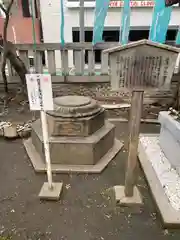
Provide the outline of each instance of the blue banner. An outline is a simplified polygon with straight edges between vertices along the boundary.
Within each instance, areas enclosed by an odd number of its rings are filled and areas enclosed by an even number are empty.
[[[106,18],[109,5],[110,0],[96,0],[95,15],[94,25],[93,34],[93,45],[99,42],[103,42],[102,41],[104,26],[105,18]]]
[[[172,11],[172,7],[165,7],[165,4],[164,0],[155,0],[155,5],[153,14],[152,25],[151,25],[149,38],[152,42],[153,41],[161,43],[165,43],[166,40],[166,36],[170,19]]]
[[[180,44],[180,25],[176,36],[176,44]]]
[[[65,42],[64,37],[64,7],[63,0],[60,0],[60,5],[61,17],[60,32],[60,37],[62,46],[64,46]]]
[[[129,39],[130,23],[130,15],[131,11],[130,4],[130,0],[124,0],[124,7],[122,9],[121,27],[120,29],[119,36],[119,41],[122,45],[127,44]]]

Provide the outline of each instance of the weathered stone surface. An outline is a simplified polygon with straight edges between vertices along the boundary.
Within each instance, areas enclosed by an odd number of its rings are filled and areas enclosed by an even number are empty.
[[[102,108],[97,102],[97,101],[88,97],[80,96],[62,96],[64,97],[59,97],[54,99],[54,111],[50,111],[46,114],[48,114],[54,117],[73,118],[86,117],[91,116],[101,111],[103,109]]]
[[[52,136],[88,136],[92,134],[102,127],[104,124],[104,112],[103,108],[100,112],[92,116],[80,118],[68,118],[68,119],[60,117],[53,117],[49,115],[47,115],[49,131],[49,135]]]
[[[63,164],[80,165],[90,165],[95,164],[113,147],[114,141],[114,137],[115,133],[114,130],[115,128],[113,124],[107,122],[104,126],[92,135],[87,137],[50,137],[50,147],[51,161],[53,165],[59,163]],[[32,140],[33,144],[40,155],[44,160],[44,151],[42,137],[42,132],[39,119],[33,125],[32,136]]]
[[[104,109],[98,105],[96,101],[90,98],[81,96],[66,96],[64,97],[55,98],[54,101],[55,110],[47,113],[48,124],[49,130],[49,136],[88,136],[94,133],[104,125]]]
[[[170,172],[163,163],[168,161],[165,160],[163,155],[162,150],[159,145],[159,135],[153,134],[141,134],[138,149],[139,154],[138,157],[144,172],[152,193],[154,199],[157,205],[163,220],[164,225],[170,227],[176,227],[180,225],[180,211],[177,211],[172,205],[173,199],[176,199],[176,196],[173,196],[172,185],[171,183],[171,188],[168,187],[168,182],[172,183],[170,178],[167,178],[167,172]],[[167,189],[172,196],[167,197]],[[155,167],[155,163],[159,163],[157,164],[155,169]],[[166,186],[163,185],[166,181]],[[159,172],[160,168],[162,170]],[[172,179],[172,175],[170,173],[171,177]],[[173,187],[176,188],[176,185]],[[164,174],[161,173],[164,172]]]
[[[116,151],[113,150],[115,145],[115,126],[107,121],[105,123],[104,109],[94,100],[88,97],[80,96],[65,96],[65,97],[54,98],[54,111],[48,112],[47,114],[50,151],[51,163],[55,165],[78,166],[90,166],[97,165],[106,155],[108,162],[112,159],[113,155],[108,152],[116,154]],[[43,139],[40,119],[32,124],[32,144],[43,161],[45,162]]]
[[[79,96],[66,96],[62,97],[56,98],[55,97],[54,102],[57,106],[74,107],[80,107],[89,105],[91,103],[91,99],[89,97]]]
[[[107,166],[110,162],[118,153],[122,148],[123,147],[123,143],[115,138],[114,142],[113,147],[102,157],[100,161],[96,162],[98,163],[94,165],[79,165],[59,164],[51,164],[53,174],[54,173],[67,173],[69,174],[70,172],[75,173],[81,173],[85,174],[89,173],[93,173],[97,174],[102,172]],[[23,141],[24,146],[29,157],[32,165],[34,169],[37,173],[46,173],[47,169],[47,168],[46,164],[37,151],[32,143],[32,139],[30,138]]]

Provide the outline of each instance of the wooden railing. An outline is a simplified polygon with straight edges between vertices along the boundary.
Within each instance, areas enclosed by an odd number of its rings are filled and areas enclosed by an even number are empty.
[[[37,73],[43,73],[43,71],[50,73],[52,76],[52,82],[87,82],[92,81],[109,82],[109,71],[108,54],[104,54],[103,50],[113,46],[118,45],[117,41],[116,43],[104,43],[98,44],[93,47],[91,43],[66,43],[63,48],[59,43],[47,43],[37,44],[35,50],[33,44],[15,44],[20,57],[25,64],[28,70],[31,69],[29,57],[33,53],[36,58],[34,58],[35,68]],[[8,82],[16,82],[20,80],[18,78],[12,69],[10,64],[8,61],[7,66]],[[59,70],[60,74],[57,74],[55,51],[58,51],[61,59],[61,67]],[[101,61],[98,65],[98,70],[96,69],[95,58],[95,52],[96,50],[100,51],[101,57]],[[82,50],[84,53],[86,49],[88,56],[88,60],[86,65],[85,63],[85,57],[82,58]],[[73,56],[74,67],[69,65],[69,56]],[[43,54],[45,57],[45,65],[43,65]],[[68,54],[71,52],[74,54]],[[0,81],[2,81],[1,77]]]

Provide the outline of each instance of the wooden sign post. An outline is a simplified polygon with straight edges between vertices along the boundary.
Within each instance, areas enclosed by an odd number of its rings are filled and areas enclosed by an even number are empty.
[[[129,144],[127,164],[125,175],[125,186],[116,186],[113,188],[113,192],[116,203],[123,205],[142,204],[142,199],[137,187],[136,186],[137,172],[136,172],[138,153],[138,148],[140,127],[144,90],[162,89],[162,90],[169,89],[176,61],[180,49],[146,40],[139,41],[111,48],[103,51],[105,54],[109,54],[111,74],[110,77],[112,90],[119,91],[126,91],[132,94],[131,101],[131,106],[129,128]]]
[[[131,102],[130,117],[129,128],[130,126],[129,133],[129,143],[128,156],[126,172],[125,177],[125,187],[124,192],[126,197],[133,197],[134,193],[134,189],[136,182],[136,176],[135,176],[137,164],[137,155],[139,139],[140,127],[142,110],[143,106],[143,97],[144,91],[142,90],[133,90],[132,93]]]

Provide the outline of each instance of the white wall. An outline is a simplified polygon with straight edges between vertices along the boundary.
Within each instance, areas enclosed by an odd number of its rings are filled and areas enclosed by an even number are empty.
[[[40,0],[40,5],[42,22],[44,42],[48,43],[49,42],[54,43],[60,42],[60,0]],[[152,21],[152,14],[153,8],[147,7],[134,8],[131,9],[131,27],[146,26],[150,26]],[[79,9],[70,9],[66,8],[66,0],[65,1],[65,6],[64,10],[65,16],[65,42],[72,42],[72,27],[79,27]],[[105,27],[119,27],[121,19],[121,8],[109,8],[108,14],[105,23]],[[90,8],[85,8],[85,27],[93,27],[94,17],[94,9]],[[170,25],[180,25],[180,8],[174,8],[171,18]],[[61,66],[60,61],[60,54],[59,51],[56,55],[56,64],[58,68]],[[73,65],[73,57],[72,52],[69,55],[70,67],[74,66]]]

